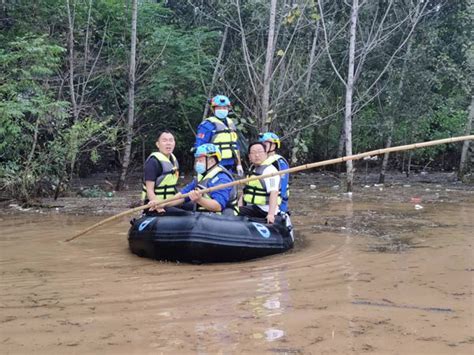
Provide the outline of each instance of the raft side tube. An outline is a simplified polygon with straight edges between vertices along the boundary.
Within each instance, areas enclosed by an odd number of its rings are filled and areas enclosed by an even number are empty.
[[[241,216],[226,216],[203,212],[184,212],[173,212],[155,216],[144,216],[133,223],[129,231],[129,242],[130,250],[137,255],[162,260],[196,262],[218,262],[247,260],[283,252],[293,247],[293,240],[290,229],[286,227],[285,221],[280,218],[279,222],[271,225],[252,220]]]

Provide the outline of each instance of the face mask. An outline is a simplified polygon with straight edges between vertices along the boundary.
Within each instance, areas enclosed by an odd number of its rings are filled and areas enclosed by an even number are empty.
[[[220,118],[218,119],[223,119],[227,117],[228,115],[228,110],[226,109],[216,109],[215,112],[216,117]]]
[[[206,170],[206,165],[204,163],[196,162],[194,167],[196,172],[196,173],[200,174],[203,174]]]

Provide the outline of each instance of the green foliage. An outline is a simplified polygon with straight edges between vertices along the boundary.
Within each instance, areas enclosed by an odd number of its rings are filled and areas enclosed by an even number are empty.
[[[43,36],[39,37],[29,36],[7,43],[5,48],[0,49],[0,67],[5,74],[0,86],[0,158],[8,163],[0,168],[1,189],[6,191],[25,201],[38,192],[38,187],[42,181],[57,181],[63,179],[67,164],[72,162],[77,155],[84,153],[93,138],[104,145],[113,138],[108,121],[98,122],[88,118],[69,125],[68,102],[56,100],[50,82],[50,77],[59,66],[64,49],[51,43]]]
[[[0,51],[0,67],[4,77],[0,83],[0,135],[0,157],[8,163],[0,169],[1,187],[10,191],[14,191],[18,188],[20,197],[26,199],[45,168],[35,160],[39,150],[43,148],[43,136],[53,136],[56,130],[63,128],[67,114],[67,102],[55,100],[49,87],[48,79],[60,62],[60,57],[64,49],[48,42],[44,36],[40,37],[27,36],[8,43]]]
[[[17,0],[4,3],[0,28],[0,175],[2,188],[13,195],[25,199],[39,191],[39,186],[46,184],[53,187],[90,168],[105,169],[106,162],[120,157],[128,105],[128,70],[131,14],[130,3],[119,0],[70,0],[74,24],[73,82],[79,114],[73,118],[69,83],[70,65],[67,41],[69,28],[65,0]],[[224,26],[228,24],[228,35],[214,93],[226,93],[234,103],[234,118],[246,139],[254,138],[260,125],[262,85],[268,34],[270,2],[266,0],[241,1],[237,3],[220,0],[160,1],[138,1],[136,96],[133,150],[135,157],[151,152],[159,129],[172,129],[177,137],[176,154],[184,167],[189,160],[189,149],[194,141],[193,131],[201,120],[220,46]],[[410,40],[410,52],[406,44],[398,53],[377,86],[368,89],[407,34],[408,23],[399,24],[402,19],[409,19],[407,9],[414,4],[397,0],[392,3],[384,25],[378,26],[388,7],[388,2],[363,2],[359,16],[356,52],[356,61],[367,59],[360,70],[354,96],[353,153],[383,147],[393,126],[392,145],[404,144],[462,134],[472,88],[472,70],[467,61],[472,26],[467,1],[432,1]],[[350,6],[341,1],[319,3],[313,0],[304,2],[278,2],[276,21],[277,32],[270,90],[272,115],[269,129],[284,137],[283,152],[296,163],[334,158],[338,152],[344,108],[345,87],[335,74],[327,52],[343,77],[347,71],[347,28]],[[414,151],[415,164],[424,165],[431,159],[435,162],[445,156],[456,157],[459,149],[452,145]],[[380,28],[386,35],[366,57],[363,49],[369,39]],[[317,38],[311,78],[307,82],[311,47],[316,34]],[[326,50],[319,5],[323,7],[329,46]],[[140,168],[141,158],[134,164]],[[245,33],[245,53],[242,37]]]
[[[180,29],[173,25],[163,25],[156,28],[143,40],[145,44],[141,53],[141,69],[138,75],[144,72],[147,74],[141,79],[137,95],[137,102],[139,106],[138,118],[145,129],[141,132],[146,140],[149,151],[153,150],[157,132],[163,129],[171,129],[177,134],[177,156],[184,161],[187,153],[194,140],[191,128],[195,129],[200,121],[204,104],[206,100],[202,83],[207,82],[212,74],[212,61],[214,52],[208,54],[209,48],[216,50],[218,46],[217,33],[203,28],[195,28],[192,33]]]

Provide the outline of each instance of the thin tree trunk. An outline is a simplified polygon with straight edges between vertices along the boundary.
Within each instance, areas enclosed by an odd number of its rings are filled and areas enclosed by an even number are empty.
[[[248,75],[249,82],[252,89],[252,92],[256,101],[255,107],[257,110],[262,107],[258,105],[258,101],[259,95],[257,89],[256,84],[262,81],[259,79],[249,54],[243,22],[241,17],[240,8],[240,4],[239,0],[236,1],[236,6],[239,23],[239,28],[241,36],[242,53],[246,71]],[[260,113],[254,112],[255,117],[260,117]]]
[[[356,28],[358,16],[359,5],[358,0],[353,0],[351,12],[350,27],[349,57],[348,74],[346,87],[345,110],[345,124],[344,126],[346,155],[352,155],[352,106],[353,92],[355,83],[354,78],[355,57],[356,35]],[[346,171],[347,175],[346,179],[347,183],[347,192],[352,192],[353,178],[354,171],[353,170],[353,161],[346,161]]]
[[[337,153],[336,156],[338,157],[342,157],[344,153],[345,135],[344,131],[345,131],[344,125],[344,121],[341,128],[339,140]]]
[[[64,174],[61,174],[59,178],[58,183],[55,189],[54,197],[54,201],[56,201],[58,199],[60,191],[61,191],[61,187],[64,176]]]
[[[35,127],[33,137],[33,143],[29,154],[25,165],[25,170],[27,170],[28,171],[32,161],[34,155],[38,140],[39,126],[40,119],[38,115],[35,123]]]
[[[210,85],[207,98],[211,98],[212,92],[214,89],[215,84],[217,79],[224,51],[226,41],[228,32],[228,26],[226,26],[224,32],[219,51],[216,65],[215,66],[212,78],[211,85]],[[206,103],[202,118],[204,119],[207,117],[209,110],[209,101],[206,101]]]
[[[460,179],[462,179],[467,170],[467,166],[466,163],[468,160],[469,145],[471,142],[470,140],[466,140],[463,144],[461,155],[459,170],[459,174],[458,175]],[[465,130],[465,135],[469,135],[471,134],[472,126],[472,122],[474,114],[474,95],[473,97],[472,95],[470,108]]]
[[[342,157],[344,154],[345,134],[344,133],[345,128],[344,127],[344,122],[342,122],[339,139],[337,153],[336,152],[336,157]],[[342,171],[342,164],[340,164],[335,167],[335,168],[338,173],[341,173]]]
[[[275,30],[275,26],[276,10],[277,0],[271,0],[270,9],[270,14],[269,29],[267,43],[266,55],[264,73],[263,89],[262,104],[262,115],[260,125],[261,131],[266,132],[268,129],[268,116],[270,104],[270,91],[271,77],[273,62],[275,44],[274,40]]]
[[[382,185],[385,181],[385,177],[388,164],[389,157],[389,153],[385,153],[383,157],[378,183]],[[385,148],[390,148],[392,143],[393,131],[394,127],[394,123],[392,118],[390,118],[389,121],[389,126],[388,135],[386,143]]]
[[[88,59],[89,55],[89,40],[90,28],[91,18],[92,0],[89,0],[88,6],[88,10],[87,23],[85,40],[84,51],[83,73],[83,75],[84,79],[86,76]]]
[[[67,40],[69,52],[69,56],[68,60],[69,66],[69,86],[71,106],[72,106],[73,119],[74,125],[78,120],[79,112],[76,97],[76,93],[74,87],[74,23],[74,15],[71,11],[70,0],[66,0],[68,21],[68,40]],[[76,160],[77,153],[71,157],[70,166],[70,179],[72,179]]]
[[[326,124],[326,128],[325,143],[325,148],[324,159],[327,160],[329,156],[329,131],[330,125],[328,124]]]
[[[146,155],[145,138],[146,137],[142,137],[141,142],[142,140],[142,164],[144,167],[146,160],[147,156]]]
[[[131,35],[130,65],[129,70],[129,79],[128,102],[128,116],[126,124],[126,140],[121,173],[117,186],[117,190],[121,190],[123,188],[128,171],[129,163],[130,165],[131,150],[133,135],[133,130],[135,110],[135,82],[136,60],[136,51],[137,29],[137,0],[132,0],[132,12]]]
[[[407,165],[406,176],[407,178],[410,177],[411,169],[412,153],[411,151],[409,152],[408,153]]]
[[[409,129],[408,142],[410,145],[412,141],[413,143],[414,137],[414,133],[416,128],[414,122],[413,124],[413,120],[410,120],[409,123]],[[407,163],[406,176],[407,178],[410,177],[411,172],[411,168],[412,158],[413,152],[411,151],[408,152]]]
[[[405,165],[406,155],[405,153],[407,152],[403,152],[402,156],[401,171],[403,174],[405,171]]]
[[[317,41],[319,32],[320,22],[318,21],[316,25],[316,28],[314,32],[313,40],[311,49],[307,75],[305,85],[305,93],[308,94],[309,90],[312,73],[313,66],[316,50]]]
[[[403,61],[402,70],[400,80],[397,91],[397,100],[395,105],[396,109],[400,108],[401,101],[404,83],[405,74],[407,70],[407,64],[411,53],[412,39],[414,37],[410,37],[407,45],[407,49]],[[389,148],[391,147],[394,128],[394,110],[389,110],[389,132],[385,148]],[[388,152],[384,154],[378,183],[383,184],[385,181],[385,176],[389,158],[390,153]]]
[[[68,21],[68,41],[67,39],[69,56],[68,60],[69,66],[69,85],[73,115],[74,124],[78,119],[78,111],[76,99],[76,94],[74,88],[74,18],[71,12],[70,4],[70,0],[66,0]]]
[[[31,163],[33,159],[36,148],[38,141],[39,125],[40,119],[37,115],[33,137],[33,143],[31,149],[24,167],[24,174],[21,174],[20,178],[21,184],[21,188],[20,186],[21,192],[19,194],[26,204],[30,200],[27,186],[28,185],[28,181],[27,177],[29,174]]]

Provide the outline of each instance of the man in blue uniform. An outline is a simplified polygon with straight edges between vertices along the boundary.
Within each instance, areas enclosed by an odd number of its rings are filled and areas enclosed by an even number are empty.
[[[162,206],[167,208],[181,205],[181,208],[187,210],[195,210],[203,212],[213,212],[227,214],[238,214],[237,199],[237,190],[235,186],[222,189],[204,195],[201,190],[234,181],[232,175],[229,171],[219,164],[221,158],[221,154],[218,148],[212,144],[205,144],[198,147],[194,153],[195,159],[195,163],[194,167],[197,174],[197,178],[184,187],[176,196],[179,197],[185,194],[190,193],[188,197],[177,200]]]
[[[207,143],[211,143],[218,147],[221,153],[222,157],[220,165],[224,167],[231,172],[236,172],[239,176],[243,176],[243,171],[240,154],[240,149],[236,127],[233,121],[228,116],[231,105],[229,98],[223,95],[217,95],[211,99],[210,104],[213,116],[207,118],[201,122],[197,129],[196,140],[193,148],[196,149],[200,146]]]

